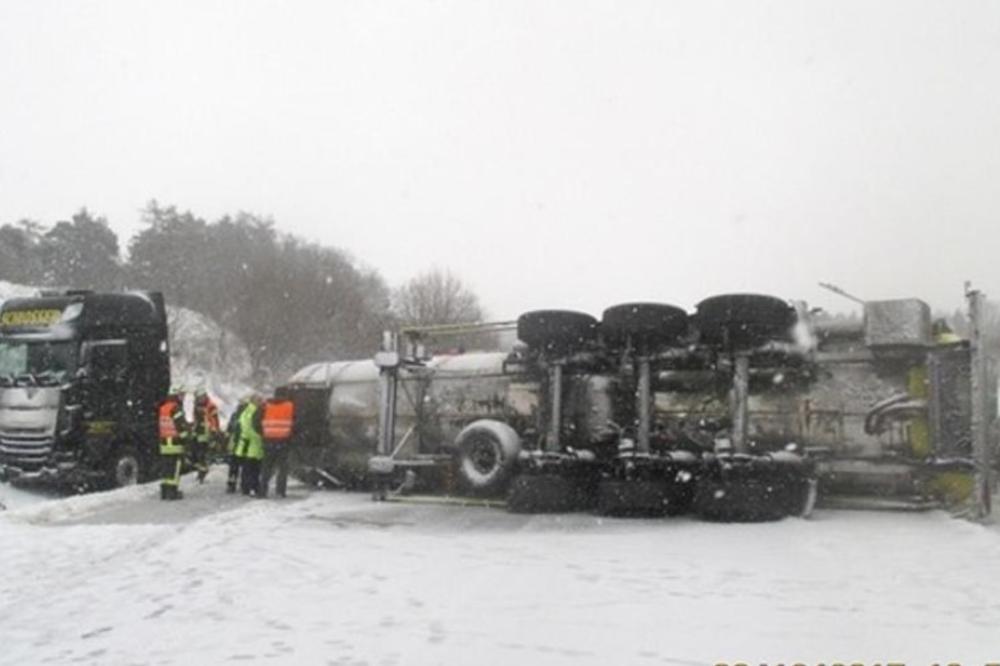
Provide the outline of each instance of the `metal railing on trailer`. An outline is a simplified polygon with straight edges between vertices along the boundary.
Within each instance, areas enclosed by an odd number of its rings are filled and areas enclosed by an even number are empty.
[[[497,321],[403,327],[397,332],[384,330],[379,351],[375,354],[374,362],[379,371],[378,385],[379,398],[376,453],[369,459],[368,470],[373,479],[373,499],[385,500],[412,486],[415,471],[422,468],[444,467],[452,463],[452,454],[415,452],[404,456],[403,451],[412,438],[418,425],[411,426],[397,441],[396,432],[400,371],[425,369],[431,357],[426,343],[430,339],[450,338],[481,334],[496,334],[516,329],[517,321]],[[405,473],[401,483],[393,489],[393,480],[401,469]]]

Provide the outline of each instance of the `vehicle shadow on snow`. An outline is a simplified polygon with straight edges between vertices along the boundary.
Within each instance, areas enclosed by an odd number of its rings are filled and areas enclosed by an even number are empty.
[[[740,523],[706,522],[692,515],[684,515],[665,518],[608,517],[585,512],[544,513],[536,514],[510,513],[499,507],[466,506],[405,501],[373,502],[368,493],[332,492],[314,494],[306,510],[298,518],[302,520],[347,529],[403,530],[429,533],[504,532],[588,532],[596,534],[611,534],[635,531],[689,529],[696,526],[701,530],[739,530]],[[744,524],[744,528],[759,533],[783,529],[776,526],[792,522],[802,522],[801,518],[786,518],[779,521]]]

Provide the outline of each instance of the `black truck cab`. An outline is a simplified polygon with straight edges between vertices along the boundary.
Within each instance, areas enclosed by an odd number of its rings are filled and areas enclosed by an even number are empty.
[[[157,448],[157,406],[169,390],[170,375],[166,312],[162,295],[157,292],[102,293],[71,291],[5,301],[0,308],[0,477],[11,479],[41,479],[83,487],[117,487],[152,478]]]

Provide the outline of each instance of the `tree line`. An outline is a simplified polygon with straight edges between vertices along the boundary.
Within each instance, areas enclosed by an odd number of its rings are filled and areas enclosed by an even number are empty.
[[[309,362],[364,357],[375,351],[383,329],[402,325],[475,322],[485,317],[476,295],[447,270],[429,269],[393,291],[376,270],[364,266],[339,249],[314,243],[277,231],[272,219],[242,212],[210,222],[194,214],[152,201],[142,210],[142,229],[128,241],[126,254],[106,220],[82,208],[68,220],[59,221],[50,227],[28,220],[0,225],[0,279],[43,287],[68,287],[100,290],[147,289],[162,291],[169,304],[185,307],[207,315],[240,337],[250,351],[252,364],[261,381],[279,378]]]

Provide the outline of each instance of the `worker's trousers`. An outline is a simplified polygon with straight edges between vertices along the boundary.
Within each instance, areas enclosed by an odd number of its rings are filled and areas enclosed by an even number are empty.
[[[207,456],[209,444],[208,440],[195,440],[190,444],[191,448],[191,462],[198,476],[199,482],[203,481],[208,472],[208,456]]]
[[[183,464],[183,454],[177,454],[165,455],[161,454],[161,499],[179,499],[181,495],[179,490],[179,486]]]
[[[279,443],[266,443],[264,459],[262,461],[260,495],[266,497],[269,491],[271,477],[276,475],[275,482],[275,492],[280,497],[286,497],[287,480],[289,469],[289,445],[286,441]]]
[[[236,491],[240,476],[240,470],[243,459],[233,453],[228,456],[228,467],[227,492],[231,493]]]
[[[242,494],[260,496],[260,483],[261,459],[240,458],[240,487]]]

